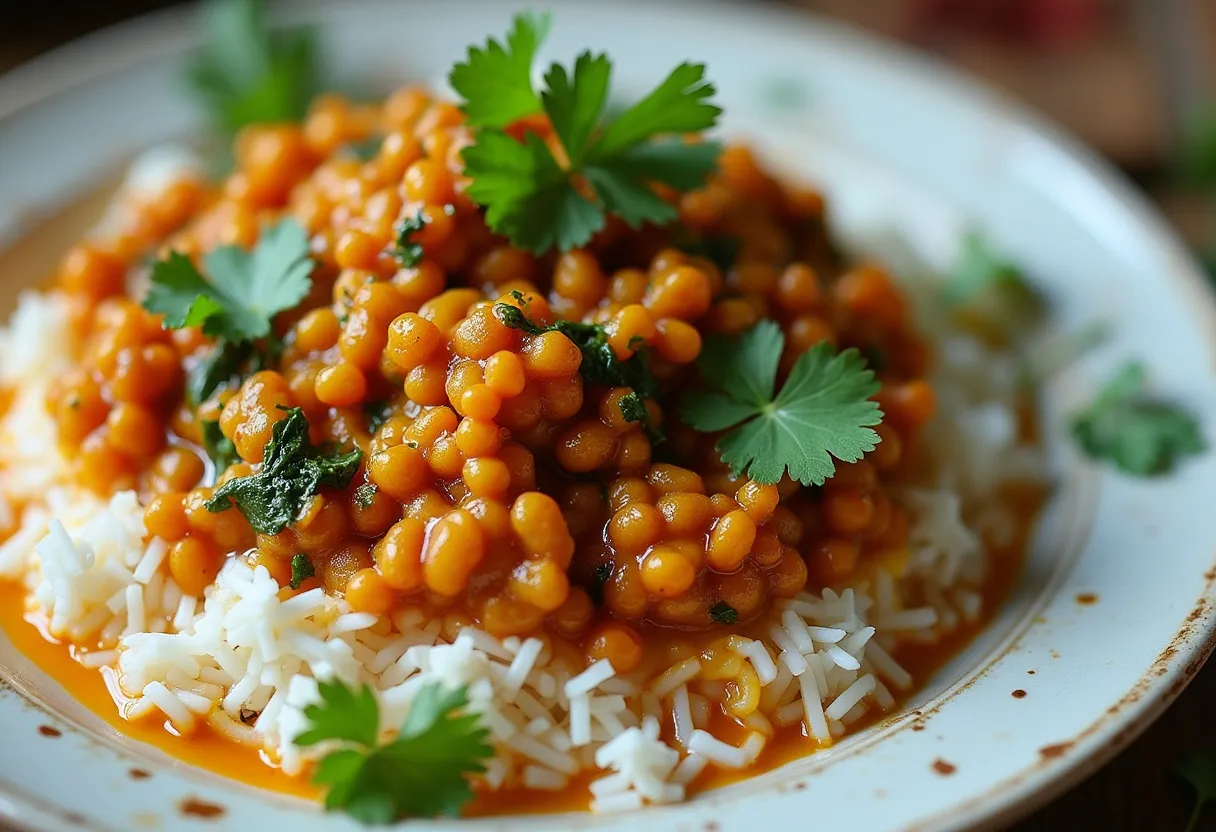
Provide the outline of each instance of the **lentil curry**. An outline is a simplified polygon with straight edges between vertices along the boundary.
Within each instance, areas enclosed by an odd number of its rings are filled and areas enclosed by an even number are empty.
[[[1040,490],[1006,481],[960,496],[941,487],[940,413],[933,344],[916,326],[906,291],[878,263],[846,261],[830,241],[823,195],[772,174],[745,145],[682,144],[712,149],[704,175],[678,187],[651,170],[643,187],[655,214],[639,222],[569,161],[571,194],[609,210],[577,245],[538,242],[500,217],[468,168],[491,138],[469,92],[462,106],[409,86],[372,105],[323,94],[300,123],[249,124],[235,137],[233,173],[215,184],[191,173],[120,200],[120,219],[68,249],[46,293],[68,324],[70,359],[62,373],[9,389],[9,418],[27,387],[51,416],[63,469],[56,485],[112,514],[129,492],[137,535],[129,579],[107,602],[69,614],[41,542],[41,564],[15,576],[1,603],[9,636],[110,721],[197,763],[256,782],[257,753],[284,772],[264,775],[272,787],[308,793],[309,743],[285,718],[319,725],[346,686],[370,683],[373,726],[399,688],[413,719],[428,691],[409,679],[461,688],[425,729],[474,749],[447,789],[455,803],[397,805],[381,819],[458,810],[474,794],[464,813],[588,806],[604,811],[661,802],[804,755],[888,711],[981,627],[1014,577]],[[879,414],[852,427],[865,435],[822,476],[793,476],[795,451],[782,450],[776,478],[727,457],[724,432],[744,417],[698,431],[681,404],[731,371],[702,359],[715,342],[738,354],[766,326],[777,341],[770,375],[784,381],[816,350],[832,361],[849,355]],[[358,664],[353,676],[289,647],[263,655],[234,635],[241,587],[271,586],[267,610],[317,604],[308,632]],[[156,670],[126,662],[158,639],[203,632],[209,615],[222,619],[237,670],[206,654]],[[13,544],[29,525],[63,537],[99,564],[108,556],[84,520],[51,527],[41,495],[14,499]],[[527,111],[503,123],[506,140],[567,155],[570,128],[552,113]],[[312,684],[309,702],[293,701],[288,684],[245,669],[251,656],[293,656],[285,673]],[[437,650],[461,648],[483,669],[445,677]],[[375,762],[401,722],[358,743]],[[941,525],[966,536],[962,554],[948,551]],[[1007,521],[972,531],[971,518],[995,511]],[[614,735],[635,743],[626,763]],[[1033,437],[1023,408],[1020,448]],[[32,638],[22,615],[56,645]],[[377,140],[366,160],[350,148]],[[102,694],[103,675],[122,713]]]

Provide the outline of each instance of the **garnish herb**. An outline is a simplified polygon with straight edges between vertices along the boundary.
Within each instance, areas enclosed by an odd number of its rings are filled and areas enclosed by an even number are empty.
[[[493,756],[488,730],[480,724],[478,716],[465,710],[468,703],[465,687],[445,691],[439,684],[429,683],[419,688],[397,737],[389,743],[379,743],[379,709],[372,689],[365,684],[356,690],[339,681],[323,681],[318,684],[321,702],[304,708],[311,727],[296,738],[295,744],[306,747],[325,741],[339,741],[349,746],[324,755],[315,769],[314,782],[328,787],[325,804],[328,811],[343,811],[364,824],[387,824],[410,817],[456,816],[473,795],[467,776],[485,771],[484,762]]]
[[[366,509],[370,507],[378,490],[377,486],[373,483],[368,482],[360,485],[356,488],[353,494],[353,501],[356,506],[362,509]]]
[[[463,99],[462,108],[474,133],[474,144],[464,149],[465,173],[472,179],[466,194],[487,209],[487,224],[518,247],[542,254],[555,246],[563,251],[583,245],[604,226],[606,213],[613,213],[635,229],[646,222],[661,224],[676,218],[676,209],[653,191],[652,182],[683,190],[698,187],[714,168],[720,147],[713,143],[687,144],[679,135],[711,129],[722,110],[708,101],[716,90],[704,77],[704,65],[682,63],[651,93],[605,124],[612,64],[606,55],[583,52],[570,70],[555,62],[546,72],[540,93],[532,87],[532,67],[537,50],[548,29],[549,17],[517,16],[504,45],[491,38],[484,48],[470,47],[466,62],[455,65],[448,79]],[[504,129],[521,119],[542,114],[548,117],[561,151],[557,156],[536,133],[526,132],[521,142]]]
[[[217,248],[202,258],[209,282],[187,257],[175,251],[153,265],[150,288],[142,304],[146,310],[164,315],[163,327],[173,329],[199,325],[205,334],[218,338],[213,350],[192,368],[187,384],[188,397],[196,404],[205,400],[240,373],[259,355],[254,342],[262,341],[261,363],[273,362],[280,346],[271,329],[272,318],[279,312],[295,307],[309,292],[312,267],[306,231],[292,220],[284,220],[265,230],[251,254],[234,245]]]
[[[1210,802],[1216,801],[1216,756],[1210,752],[1195,752],[1183,759],[1176,767],[1177,773],[1194,789],[1196,798],[1195,804],[1184,832],[1192,832],[1199,829],[1199,821],[1206,805]]]
[[[304,581],[315,576],[315,569],[312,563],[304,553],[296,553],[291,560],[291,574],[289,585],[292,590],[298,590]]]
[[[283,220],[263,232],[251,254],[234,245],[215,248],[202,259],[211,281],[205,279],[188,257],[174,251],[153,266],[151,285],[143,305],[150,311],[163,314],[165,328],[200,326],[205,334],[237,343],[256,340],[270,335],[273,316],[300,303],[309,291],[312,263],[308,256],[308,239],[305,230],[292,220]]]
[[[594,571],[591,584],[587,588],[588,595],[597,608],[603,605],[605,588],[608,582],[612,577],[614,570],[614,564],[610,561],[605,561],[598,565]]]
[[[359,467],[363,453],[357,448],[347,453],[329,453],[312,445],[309,439],[309,424],[301,408],[281,408],[287,411],[288,416],[273,425],[271,438],[265,447],[264,460],[258,472],[226,482],[205,505],[209,511],[218,513],[236,506],[247,519],[255,531],[265,534],[277,534],[297,519],[320,487],[346,488]]]
[[[212,420],[204,420],[200,426],[202,443],[205,451],[214,464],[217,476],[240,459],[233,442],[223,434],[218,421]]]
[[[738,611],[733,607],[724,601],[718,601],[710,608],[710,616],[713,621],[721,624],[732,625],[737,623],[739,618]]]
[[[1183,408],[1151,397],[1148,392],[1147,373],[1142,363],[1129,362],[1117,371],[1101,388],[1091,404],[1071,418],[1071,432],[1081,449],[1093,459],[1110,461],[1118,469],[1130,475],[1144,477],[1168,473],[1183,458],[1203,452],[1205,444],[1198,420]]]
[[[204,21],[207,39],[201,52],[188,68],[186,79],[205,104],[212,122],[222,133],[231,134],[247,124],[298,121],[305,115],[309,102],[319,90],[319,72],[314,32],[308,29],[271,30],[265,22],[265,3],[261,0],[211,0],[204,8]]]
[[[773,394],[785,337],[776,321],[764,320],[737,338],[712,337],[707,339],[697,365],[706,389],[685,395],[681,416],[694,429],[708,433],[732,429],[717,441],[722,460],[737,474],[746,471],[755,482],[774,484],[785,474],[805,485],[820,485],[836,471],[831,457],[852,463],[874,448],[880,438],[871,427],[880,423],[883,414],[871,398],[880,387],[856,348],[837,353],[830,344],[820,343],[800,356],[778,394]]]
[[[944,286],[944,298],[950,306],[962,308],[987,322],[989,326],[1007,334],[1015,334],[1041,320],[1047,310],[1047,302],[1028,281],[1020,267],[997,252],[983,235],[973,230],[964,235],[959,253]]]
[[[408,268],[416,266],[421,262],[423,255],[423,249],[421,244],[412,240],[413,235],[421,231],[427,223],[427,219],[421,209],[411,217],[405,217],[396,228],[396,238],[392,252],[393,256],[402,267]]]
[[[653,442],[661,441],[662,435],[652,421],[643,401],[656,395],[657,386],[647,362],[645,352],[638,350],[626,360],[620,359],[609,343],[604,325],[561,320],[546,326],[540,326],[529,320],[524,310],[507,303],[496,303],[493,309],[495,316],[506,326],[535,336],[549,331],[560,332],[572,341],[583,355],[578,371],[588,383],[612,387],[628,387],[633,391],[621,399],[619,404],[623,417],[628,421],[641,423]]]

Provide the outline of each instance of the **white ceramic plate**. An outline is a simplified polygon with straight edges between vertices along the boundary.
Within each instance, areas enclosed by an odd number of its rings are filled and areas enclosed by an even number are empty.
[[[901,713],[819,755],[677,806],[621,817],[560,816],[417,824],[412,828],[744,830],[779,823],[860,830],[953,829],[1008,823],[1088,773],[1147,726],[1193,676],[1213,645],[1216,455],[1191,461],[1169,480],[1133,481],[1083,467],[1062,440],[1062,415],[1126,356],[1147,360],[1161,388],[1205,415],[1206,435],[1216,438],[1213,305],[1192,262],[1158,217],[1116,176],[1084,150],[1016,107],[924,59],[806,15],[750,6],[563,2],[546,52],[564,59],[590,44],[613,55],[618,86],[634,91],[654,82],[679,58],[707,59],[732,131],[746,134],[787,172],[824,185],[841,232],[858,239],[896,229],[933,264],[948,263],[962,228],[976,223],[1034,274],[1053,300],[1062,329],[1103,318],[1115,324],[1113,342],[1046,392],[1049,445],[1063,475],[1057,496],[1040,526],[1024,579],[988,631],[937,675]],[[16,236],[23,220],[53,210],[143,147],[196,129],[199,116],[176,83],[184,54],[194,41],[191,18],[170,13],[112,29],[0,78],[0,241]],[[180,814],[181,803],[193,797],[224,808],[212,823],[227,828],[351,829],[354,824],[305,802],[267,794],[172,761],[153,749],[121,739],[0,640],[0,818],[35,829],[164,829],[201,824]],[[317,21],[338,78],[394,82],[438,77],[471,42],[505,30],[516,3],[338,0],[291,7],[291,19]],[[40,275],[5,275],[6,290]],[[126,772],[135,764],[154,775],[133,781]],[[50,740],[38,729],[57,725],[63,735]],[[1078,604],[1081,593],[1096,594],[1097,604]]]

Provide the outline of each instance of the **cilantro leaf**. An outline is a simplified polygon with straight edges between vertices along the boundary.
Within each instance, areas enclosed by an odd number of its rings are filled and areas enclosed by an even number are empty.
[[[304,747],[328,740],[342,740],[369,746],[376,744],[379,733],[379,709],[372,689],[365,685],[356,691],[337,680],[317,682],[321,702],[304,708],[304,714],[311,724],[310,728],[295,738],[295,744]]]
[[[218,421],[212,420],[203,420],[200,426],[203,448],[215,466],[217,476],[240,459],[233,442],[222,433]]]
[[[271,438],[265,448],[264,459],[259,472],[227,481],[205,505],[209,511],[217,513],[236,506],[256,531],[265,534],[277,534],[297,519],[311,497],[322,487],[345,488],[360,466],[362,453],[358,448],[344,454],[325,455],[322,450],[313,446],[309,439],[309,424],[301,408],[289,408],[287,417],[274,424]]]
[[[737,474],[744,472],[759,483],[777,483],[785,473],[806,485],[820,485],[836,471],[831,457],[852,463],[874,448],[880,437],[870,427],[881,422],[882,412],[871,398],[880,387],[856,348],[836,353],[829,343],[820,343],[800,356],[777,396],[772,395],[785,338],[776,322],[765,319],[736,339],[708,338],[697,365],[707,390],[692,392],[685,397],[682,412],[685,421],[696,430],[712,433],[734,427],[716,443],[723,461]]]
[[[315,569],[312,563],[304,553],[296,553],[291,560],[291,574],[289,585],[292,590],[298,590],[304,581],[315,576]]]
[[[559,165],[543,142],[532,133],[527,134],[523,145],[503,132],[481,131],[475,144],[464,149],[463,154],[467,171],[473,178],[465,192],[471,199],[487,207],[486,220],[493,230],[510,238],[515,245],[541,254],[552,248],[567,250],[583,244],[605,225],[602,210],[575,190],[567,174]]]
[[[379,710],[373,692],[366,684],[357,692],[336,681],[319,683],[322,702],[304,709],[312,727],[297,738],[295,743],[307,746],[326,740],[346,741],[359,747],[336,750],[325,756],[316,767],[313,781],[329,787],[325,807],[331,811],[342,811],[367,824],[386,824],[409,817],[456,816],[473,795],[467,776],[485,771],[483,761],[493,756],[488,730],[481,725],[478,716],[465,710],[469,702],[464,687],[448,691],[434,683],[424,685],[415,696],[398,736],[392,742],[377,744]]]
[[[580,54],[576,60],[573,76],[568,76],[565,67],[553,63],[544,78],[547,88],[541,95],[544,108],[573,166],[577,167],[581,161],[593,131],[600,119],[607,102],[611,72],[611,63],[605,54],[593,55],[590,51]]]
[[[412,240],[413,235],[421,231],[427,223],[425,215],[420,208],[412,217],[406,217],[397,225],[395,243],[391,253],[402,267],[410,268],[416,266],[422,260],[424,252],[421,244]]]
[[[708,101],[716,91],[713,85],[704,79],[705,65],[685,62],[678,65],[655,90],[621,114],[605,131],[590,156],[597,160],[617,155],[661,134],[674,134],[698,132],[712,126],[722,110]]]
[[[150,289],[143,303],[145,309],[164,315],[165,328],[201,326],[205,334],[234,342],[249,341],[270,335],[271,319],[279,312],[296,306],[309,292],[312,263],[308,256],[308,239],[305,230],[292,220],[284,220],[264,230],[252,254],[232,245],[216,248],[203,258],[210,282],[203,277],[188,258],[174,251],[153,266]]]
[[[311,29],[272,31],[265,22],[265,3],[260,0],[212,0],[204,8],[204,22],[207,40],[201,52],[188,67],[185,78],[207,108],[212,121],[222,132],[232,133],[249,123],[295,121],[304,117],[309,102],[319,90],[319,64],[316,53],[315,34]]]
[[[1145,477],[1169,473],[1182,458],[1200,453],[1206,448],[1198,419],[1182,408],[1150,397],[1147,390],[1147,373],[1142,363],[1128,362],[1105,383],[1089,406],[1072,417],[1071,433],[1083,451],[1093,459],[1110,461],[1117,469],[1134,476]]]
[[[1043,317],[1047,310],[1046,300],[1026,278],[1020,267],[997,252],[983,235],[972,229],[964,235],[958,255],[942,291],[947,304],[965,310],[994,329],[1009,334],[1032,325]]]
[[[535,15],[527,13],[516,16],[505,47],[492,38],[483,49],[470,45],[466,62],[455,64],[449,76],[449,84],[464,100],[462,107],[470,126],[502,127],[540,110],[540,102],[531,85],[531,72],[536,52],[548,33],[552,18],[550,14]]]
[[[466,174],[472,179],[466,193],[485,208],[487,224],[518,246],[540,254],[554,247],[565,250],[583,245],[605,225],[605,212],[614,213],[635,229],[645,223],[665,223],[675,218],[677,210],[651,188],[656,182],[680,189],[698,187],[715,166],[720,147],[713,143],[689,143],[670,136],[712,128],[721,110],[708,101],[715,89],[704,78],[704,65],[682,63],[652,92],[605,124],[612,66],[606,55],[583,52],[570,71],[555,63],[544,74],[544,89],[537,95],[531,85],[530,65],[535,53],[526,23],[518,17],[512,35],[520,44],[508,51],[491,39],[484,50],[470,49],[470,61],[454,69],[450,83],[465,97],[464,108],[476,128],[473,144],[463,150]],[[561,163],[542,139],[528,131],[520,141],[501,129],[514,120],[542,113],[547,116],[563,152]],[[481,77],[497,70],[497,77]]]
[[[714,622],[728,625],[732,625],[737,623],[739,619],[739,615],[737,610],[725,601],[717,601],[710,609],[710,617]]]
[[[241,374],[243,369],[254,355],[254,345],[248,342],[232,343],[221,339],[205,356],[192,366],[188,372],[186,388],[188,401],[194,405],[204,402],[221,387],[228,383]]]
[[[1195,790],[1196,802],[1184,832],[1191,832],[1199,828],[1198,824],[1205,807],[1209,802],[1216,801],[1216,756],[1210,752],[1195,752],[1180,761],[1176,767],[1177,773]]]

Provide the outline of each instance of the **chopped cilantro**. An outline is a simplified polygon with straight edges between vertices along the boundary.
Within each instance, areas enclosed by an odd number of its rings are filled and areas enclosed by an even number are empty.
[[[1182,458],[1203,452],[1205,444],[1198,420],[1190,413],[1180,407],[1153,398],[1148,394],[1147,373],[1142,363],[1128,362],[1101,387],[1092,404],[1072,417],[1071,431],[1082,450],[1093,459],[1110,461],[1117,469],[1134,476],[1144,477],[1168,473]]]
[[[309,29],[273,30],[266,24],[264,0],[211,0],[204,6],[204,22],[207,39],[200,53],[187,68],[186,80],[206,106],[213,124],[222,132],[229,134],[250,123],[298,121],[305,115],[309,102],[319,89],[319,71],[314,32]]]
[[[297,745],[308,746],[335,740],[348,746],[327,753],[316,766],[313,781],[329,787],[325,802],[328,811],[343,811],[365,824],[387,824],[410,817],[456,816],[473,795],[467,776],[485,771],[484,762],[494,754],[478,715],[467,711],[468,699],[465,687],[447,691],[438,683],[423,684],[410,704],[408,714],[395,740],[379,743],[380,712],[373,690],[364,684],[357,691],[336,680],[317,683],[321,701],[303,710],[311,726],[294,740]]]
[[[737,474],[746,470],[751,478],[762,483],[777,483],[785,472],[805,485],[820,485],[836,471],[832,457],[848,462],[857,461],[880,440],[871,427],[881,422],[882,412],[871,398],[880,387],[856,348],[837,353],[829,343],[820,343],[800,356],[778,394],[773,395],[785,337],[776,321],[764,320],[737,338],[709,337],[697,364],[707,389],[687,394],[681,414],[690,426],[705,433],[732,429],[717,441],[722,460]]]
[[[731,625],[736,624],[739,619],[738,611],[732,606],[724,601],[718,601],[710,608],[710,617],[714,622],[722,624]]]
[[[395,243],[392,252],[394,257],[403,268],[416,267],[423,257],[423,249],[421,244],[412,240],[412,236],[422,230],[428,222],[424,214],[420,208],[413,216],[404,218],[397,227]]]
[[[582,355],[579,371],[588,383],[612,387],[627,387],[634,391],[621,399],[620,406],[623,417],[628,421],[641,423],[653,442],[662,441],[662,436],[657,426],[652,424],[643,400],[654,397],[658,388],[649,367],[645,352],[639,350],[625,360],[619,358],[609,343],[604,325],[561,320],[546,326],[540,326],[529,320],[524,310],[507,303],[497,303],[493,308],[495,316],[506,326],[534,335],[555,331],[562,333],[578,347]],[[521,294],[516,297],[517,302],[522,298]]]
[[[200,325],[205,334],[238,343],[265,337],[270,334],[273,316],[300,303],[309,291],[312,263],[308,256],[308,237],[303,228],[292,220],[284,220],[264,231],[251,254],[235,246],[218,247],[202,259],[211,282],[208,282],[188,258],[174,251],[153,266],[150,290],[142,303],[147,310],[164,315],[164,327],[173,329]]]
[[[214,464],[217,476],[240,459],[233,442],[222,433],[218,421],[212,420],[203,420],[200,426],[202,443],[205,451]]]
[[[454,67],[448,80],[463,99],[462,107],[475,131],[473,144],[463,150],[466,174],[472,179],[466,194],[487,209],[487,224],[519,247],[541,254],[555,247],[564,251],[584,244],[604,226],[606,212],[611,212],[635,228],[646,222],[665,223],[675,218],[677,210],[653,191],[651,182],[686,190],[700,185],[715,166],[720,147],[713,143],[687,144],[678,135],[706,130],[714,125],[721,110],[709,101],[715,90],[704,78],[704,65],[685,63],[678,65],[656,89],[605,125],[612,64],[605,54],[581,53],[571,70],[553,63],[544,75],[544,87],[538,95],[532,85],[531,66],[548,26],[548,18],[517,16],[505,46],[491,38],[484,48],[470,47],[467,61]],[[561,163],[535,133],[528,132],[521,143],[503,129],[523,117],[546,114],[563,150]],[[588,188],[581,190],[576,178]]]
[[[200,325],[205,333],[219,339],[211,351],[188,371],[187,399],[196,405],[210,397],[217,389],[247,371],[251,362],[267,366],[276,361],[281,345],[270,328],[274,315],[298,304],[309,291],[312,262],[308,256],[308,236],[295,221],[284,220],[264,231],[252,254],[234,246],[219,247],[205,256],[203,262],[210,279],[209,283],[188,258],[174,251],[152,268],[152,283],[143,302],[144,309],[163,315],[166,329]],[[263,342],[262,350],[255,349],[254,341]]]
[[[271,438],[265,447],[264,460],[259,471],[247,476],[234,478],[220,487],[205,505],[209,511],[218,513],[236,506],[256,531],[265,534],[277,534],[296,520],[320,487],[345,488],[359,467],[363,452],[357,449],[344,454],[328,454],[312,445],[309,439],[309,424],[301,408],[284,408],[288,416],[274,424]]]
[[[186,387],[187,399],[191,404],[196,405],[205,401],[220,388],[242,374],[246,365],[254,355],[254,345],[248,342],[234,343],[222,339],[188,370]]]
[[[367,482],[358,486],[353,493],[353,501],[356,506],[362,509],[366,509],[371,506],[378,489],[374,483]]]
[[[289,585],[292,590],[298,590],[304,581],[315,576],[315,569],[312,563],[304,553],[296,553],[291,560],[291,576]]]
[[[1192,832],[1199,829],[1199,823],[1205,806],[1210,802],[1216,801],[1216,756],[1210,752],[1197,752],[1189,755],[1176,766],[1176,771],[1195,791],[1196,799],[1194,807],[1184,832]]]
[[[606,561],[599,564],[594,571],[591,584],[587,588],[588,595],[596,607],[602,606],[604,598],[605,587],[612,577],[614,570],[614,564],[610,561]]]

